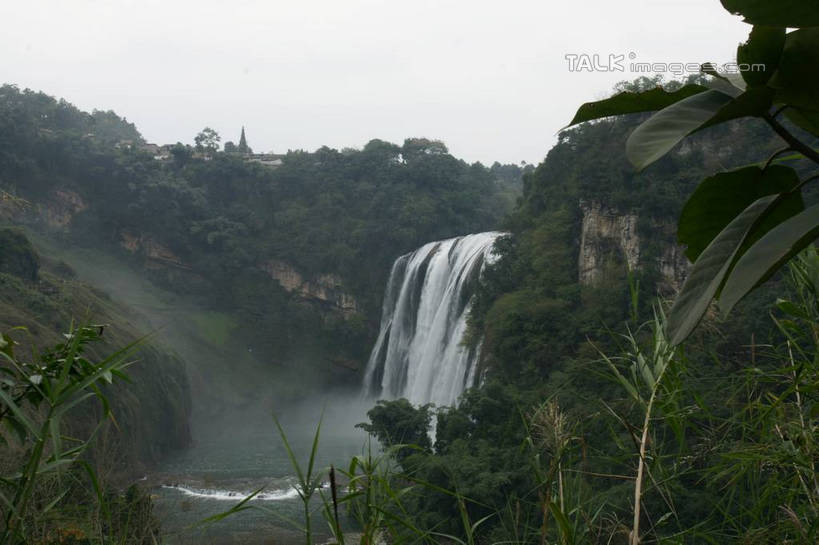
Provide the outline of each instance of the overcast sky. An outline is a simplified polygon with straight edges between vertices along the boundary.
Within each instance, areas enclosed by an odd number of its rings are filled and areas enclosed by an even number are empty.
[[[581,102],[605,97],[615,82],[638,76],[628,71],[628,62],[729,62],[751,28],[723,10],[719,0],[577,0],[570,2],[539,0],[378,1],[374,0],[191,0],[24,0],[0,0],[0,80],[67,99],[82,109],[112,109],[134,123],[150,142],[190,142],[205,125],[214,128],[226,140],[237,141],[242,124],[255,151],[312,150],[320,146],[360,147],[374,137],[399,143],[409,136],[443,139],[453,154],[468,161],[539,162]],[[599,54],[606,64],[609,54],[625,56],[625,72],[570,72],[565,54]]]

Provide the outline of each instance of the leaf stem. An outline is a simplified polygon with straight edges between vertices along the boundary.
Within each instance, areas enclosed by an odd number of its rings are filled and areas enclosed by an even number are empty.
[[[794,149],[815,163],[819,164],[819,154],[789,132],[786,128],[770,115],[766,115],[762,117],[774,131]]]
[[[789,151],[796,151],[790,145],[777,151],[772,154],[766,162],[762,170],[767,170],[773,161],[780,155]]]
[[[786,104],[785,104],[775,110],[771,115],[772,119],[777,117],[785,110],[790,106]]]

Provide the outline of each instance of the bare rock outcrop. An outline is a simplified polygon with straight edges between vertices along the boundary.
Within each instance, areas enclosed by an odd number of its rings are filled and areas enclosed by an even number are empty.
[[[578,259],[578,279],[582,285],[593,285],[602,279],[607,261],[611,259],[612,252],[627,265],[629,270],[636,270],[645,265],[645,254],[638,230],[638,214],[631,212],[623,212],[594,201],[580,201],[582,216],[581,235]],[[689,265],[682,247],[672,242],[663,247],[657,259],[656,266],[662,278],[662,289],[673,292],[679,290],[688,273]],[[656,229],[658,236],[672,238],[671,231],[668,226],[657,224]]]
[[[269,260],[259,266],[272,278],[278,281],[281,286],[289,292],[297,294],[304,299],[322,302],[341,312],[347,317],[359,311],[358,305],[354,297],[345,291],[340,276],[332,274],[322,274],[308,280],[292,266],[284,261],[276,260]]]

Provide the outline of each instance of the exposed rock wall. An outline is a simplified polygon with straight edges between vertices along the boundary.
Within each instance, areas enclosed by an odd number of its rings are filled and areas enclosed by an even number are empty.
[[[53,192],[49,200],[42,209],[42,219],[49,227],[57,229],[64,229],[70,224],[76,214],[88,208],[88,206],[79,194],[71,190],[58,189]]]
[[[672,244],[665,247],[659,259],[659,271],[669,291],[675,292],[680,289],[687,276],[690,265],[682,247],[677,244]]]
[[[601,280],[607,260],[611,258],[612,249],[628,266],[629,270],[636,270],[645,264],[646,258],[638,230],[638,215],[632,212],[627,213],[610,208],[598,202],[580,200],[582,216],[580,246],[578,260],[578,279],[582,285],[592,285]],[[687,276],[689,265],[682,247],[672,242],[664,246],[656,260],[656,266],[662,278],[663,288],[672,291],[678,290]],[[666,236],[668,228],[658,225],[657,232],[659,236]]]
[[[306,300],[318,302],[328,306],[333,310],[341,312],[345,316],[349,316],[360,311],[357,300],[344,289],[340,276],[332,274],[322,274],[310,279],[306,278],[290,264],[279,260],[269,260],[259,265],[260,269],[274,279],[287,291],[295,294]],[[142,255],[146,258],[145,267],[151,269],[169,267],[190,270],[190,266],[170,249],[149,235],[139,234],[123,231],[120,235],[120,245],[130,253]]]
[[[600,203],[595,202],[581,201],[582,219],[580,248],[578,262],[579,283],[586,285],[594,284],[601,276],[607,248],[614,244],[619,248],[630,270],[634,270],[639,266],[640,254],[640,243],[637,227],[638,218],[636,214],[623,214],[606,207]]]
[[[360,311],[356,299],[344,290],[340,277],[332,274],[322,274],[310,280],[304,278],[297,270],[287,263],[279,260],[269,260],[261,265],[262,269],[274,279],[278,281],[283,288],[289,292],[294,292],[306,299],[319,301],[330,305],[347,316]]]
[[[185,269],[189,268],[179,256],[178,256],[166,246],[158,242],[148,235],[136,235],[127,231],[122,231],[121,236],[120,245],[131,253],[141,253],[145,256],[147,260],[146,264],[150,269],[152,265],[166,265]]]

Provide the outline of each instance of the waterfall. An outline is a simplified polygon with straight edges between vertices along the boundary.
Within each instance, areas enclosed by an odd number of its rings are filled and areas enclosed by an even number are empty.
[[[502,233],[486,232],[429,243],[411,253],[399,257],[393,265],[384,298],[380,331],[367,365],[364,382],[365,393],[380,398],[406,398],[414,404],[433,403],[439,406],[455,404],[459,395],[475,381],[476,350],[461,345],[475,280],[490,257],[494,242]]]

